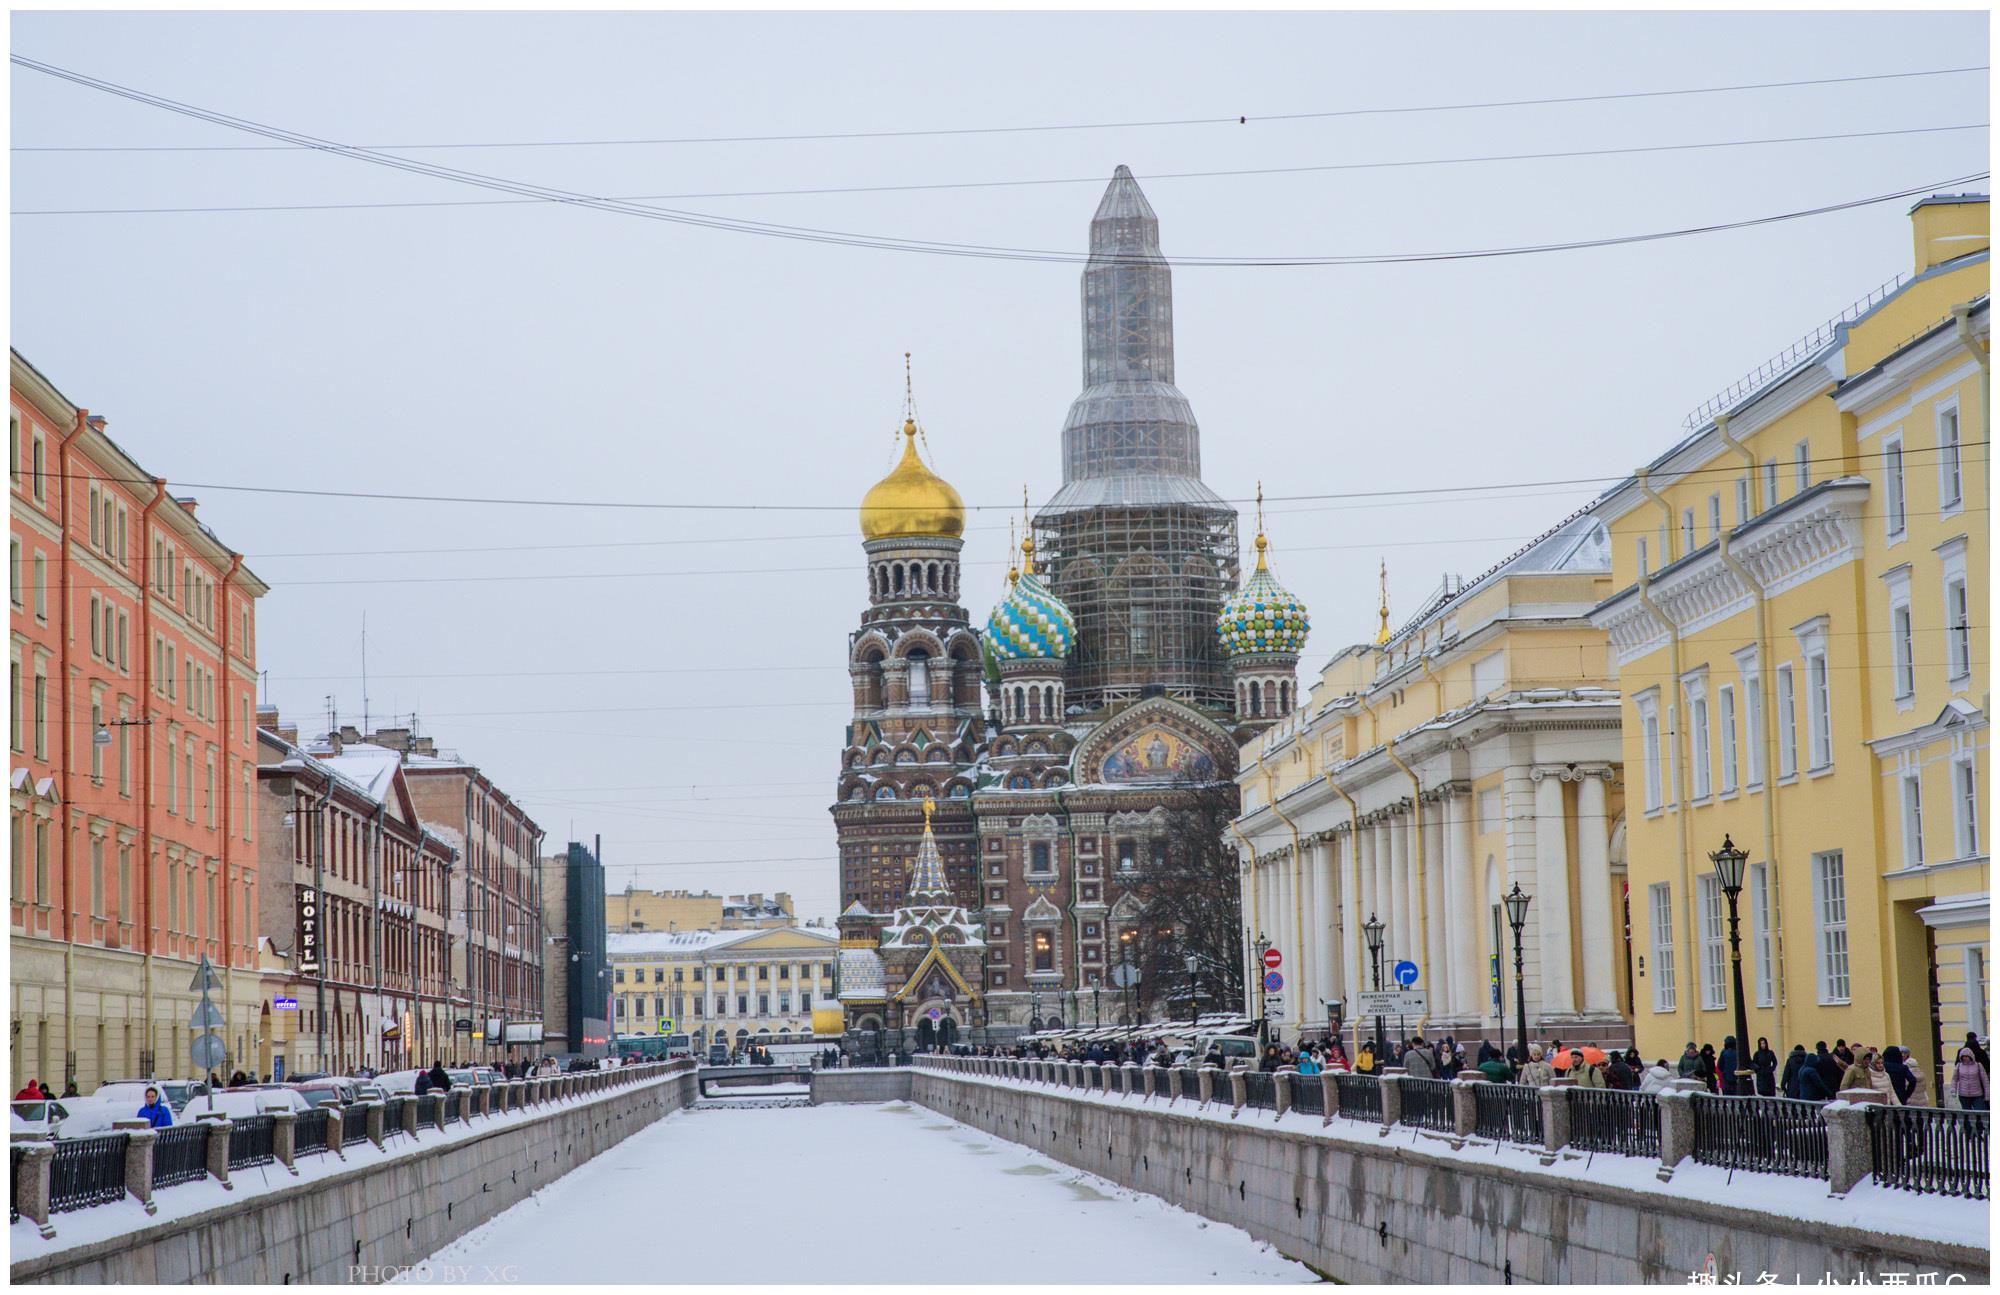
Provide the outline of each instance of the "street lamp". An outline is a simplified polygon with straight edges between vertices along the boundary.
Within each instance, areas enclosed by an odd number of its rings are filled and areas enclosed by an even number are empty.
[[[1198,1020],[1198,1003],[1197,974],[1199,963],[1197,955],[1190,953],[1183,958],[1188,978],[1190,1005],[1190,1025],[1194,1025]]]
[[[1728,911],[1737,1053],[1734,1075],[1726,1077],[1730,1093],[1740,1095],[1755,1093],[1755,1084],[1749,1062],[1750,1051],[1747,1036],[1747,1023],[1741,964],[1738,918],[1738,898],[1743,887],[1747,854],[1734,846],[1729,834],[1725,834],[1725,840],[1720,850],[1710,854],[1718,881],[1728,900]]]
[[[1522,943],[1522,933],[1531,897],[1522,891],[1517,881],[1503,900],[1513,937],[1517,1019],[1517,1030],[1520,1064],[1525,1064],[1528,1056],[1525,1021],[1524,965]]]
[[[1373,989],[1379,993],[1381,989],[1381,967],[1382,949],[1385,926],[1372,911],[1370,917],[1363,928],[1372,963],[1373,978],[1372,983]],[[1384,1019],[1379,1013],[1376,1017],[1376,1035],[1375,1048],[1378,1071],[1381,1065],[1385,1048]]]

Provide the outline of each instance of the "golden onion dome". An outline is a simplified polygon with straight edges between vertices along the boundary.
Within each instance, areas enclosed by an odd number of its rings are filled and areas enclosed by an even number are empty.
[[[866,494],[860,509],[860,525],[865,540],[911,537],[963,537],[966,511],[959,493],[930,469],[919,456],[916,447],[917,427],[913,420],[906,420],[903,429],[905,443],[902,456],[895,468]]]
[[[813,1011],[813,1031],[816,1038],[838,1037],[845,1032],[844,1010],[839,1005],[825,1006],[815,1004]]]

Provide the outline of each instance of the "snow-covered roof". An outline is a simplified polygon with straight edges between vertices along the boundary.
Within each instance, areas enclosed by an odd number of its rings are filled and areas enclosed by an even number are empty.
[[[388,797],[402,758],[401,753],[390,748],[366,743],[345,744],[337,754],[315,753],[316,760],[364,789],[371,799],[382,802]]]

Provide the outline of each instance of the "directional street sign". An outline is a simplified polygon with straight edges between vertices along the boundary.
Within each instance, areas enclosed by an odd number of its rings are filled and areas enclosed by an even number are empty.
[[[194,976],[189,986],[189,993],[207,993],[221,987],[221,979],[208,958],[205,954],[200,960]]]
[[[223,1013],[205,996],[197,1005],[189,1022],[188,1029],[210,1031],[224,1027],[226,1023]]]
[[[1361,992],[1357,994],[1355,1012],[1358,1017],[1424,1015],[1427,1011],[1427,995],[1422,991],[1406,991]]]
[[[224,1064],[226,1049],[221,1037],[213,1033],[203,1033],[194,1039],[191,1050],[191,1060],[199,1070],[213,1070]]]
[[[1264,976],[1263,981],[1264,990],[1268,993],[1276,993],[1282,990],[1284,983],[1281,973],[1274,971],[1267,971]]]
[[[1266,968],[1275,969],[1281,966],[1283,960],[1281,952],[1275,947],[1266,948],[1262,956],[1263,963]]]
[[[1406,959],[1397,962],[1393,970],[1393,977],[1397,983],[1407,989],[1415,985],[1419,978],[1419,968],[1414,962]]]

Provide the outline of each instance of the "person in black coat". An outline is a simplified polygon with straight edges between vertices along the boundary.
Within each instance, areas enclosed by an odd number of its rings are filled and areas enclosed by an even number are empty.
[[[452,1087],[452,1080],[441,1063],[435,1063],[428,1073],[433,1091],[446,1092]]]
[[[1832,1100],[1837,1090],[1837,1079],[1830,1085],[1824,1076],[1824,1071],[1814,1062],[1801,1067],[1798,1079],[1798,1097],[1803,1100],[1823,1103]]]
[[[417,1073],[414,1085],[414,1095],[420,1097],[431,1091],[432,1085],[429,1071],[421,1071]]]
[[[1801,1043],[1795,1045],[1786,1060],[1780,1083],[1782,1095],[1791,1098],[1800,1098],[1799,1083],[1800,1073],[1810,1061]]]
[[[1840,1091],[1842,1074],[1845,1068],[1838,1058],[1827,1050],[1824,1042],[1819,1042],[1813,1063],[1826,1096],[1818,1100],[1830,1100]]]
[[[1733,1035],[1726,1035],[1718,1066],[1718,1091],[1723,1095],[1737,1095],[1738,1073],[1740,1063],[1737,1038]]]
[[[1755,1076],[1755,1086],[1758,1096],[1776,1096],[1777,1057],[1770,1047],[1768,1038],[1760,1036],[1755,1050],[1750,1056],[1750,1064]]]

